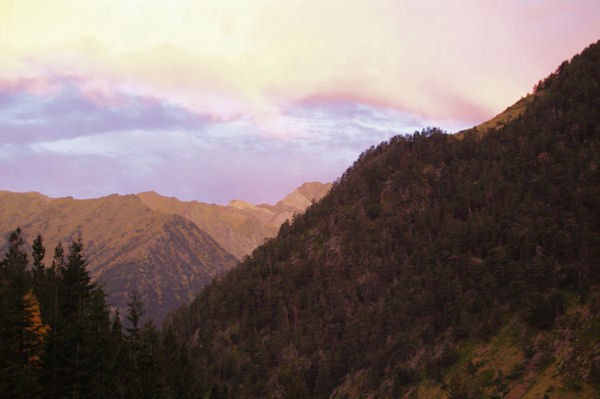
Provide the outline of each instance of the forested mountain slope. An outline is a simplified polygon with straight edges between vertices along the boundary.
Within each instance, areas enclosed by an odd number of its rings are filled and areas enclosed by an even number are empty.
[[[0,191],[0,230],[7,234],[20,225],[26,242],[30,245],[37,234],[41,234],[50,254],[60,240],[65,248],[75,239],[81,236],[92,279],[104,283],[109,302],[123,311],[132,291],[137,290],[146,305],[147,317],[159,321],[172,309],[189,301],[216,275],[234,266],[237,260],[217,244],[209,235],[185,218],[151,210],[137,197],[113,195],[97,199],[77,200],[70,198],[52,199],[36,193],[22,194]]]
[[[194,364],[189,383],[189,395],[217,397],[311,397],[315,398],[388,397],[598,397],[600,346],[600,202],[600,43],[595,43],[543,81],[523,112],[481,135],[468,131],[460,139],[433,128],[407,137],[398,136],[363,153],[320,202],[282,226],[277,237],[256,249],[246,261],[206,287],[190,306],[175,313],[163,327],[178,334],[179,343],[189,347]]]
[[[161,196],[152,192],[123,196],[115,195],[89,200],[76,200],[72,198],[50,198],[38,193],[14,193],[0,190],[0,230],[7,234],[21,225],[26,243],[30,245],[37,234],[41,234],[50,250],[60,241],[66,246],[81,235],[89,263],[89,270],[93,279],[103,282],[109,296],[108,302],[123,310],[131,292],[137,290],[146,306],[146,316],[158,322],[175,307],[187,303],[216,275],[233,267],[238,260],[232,255],[242,258],[265,240],[275,235],[283,221],[304,210],[313,200],[322,198],[332,185],[314,182],[304,184],[275,205],[253,205],[240,200],[232,201],[227,207],[191,201],[187,202]]]

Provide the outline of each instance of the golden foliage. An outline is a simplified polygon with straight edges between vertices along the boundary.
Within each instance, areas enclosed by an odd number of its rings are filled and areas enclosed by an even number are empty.
[[[38,300],[30,289],[23,297],[24,309],[24,333],[23,352],[28,355],[28,363],[33,366],[39,365],[40,360],[40,356],[43,350],[42,345],[50,329],[50,327],[42,321]]]

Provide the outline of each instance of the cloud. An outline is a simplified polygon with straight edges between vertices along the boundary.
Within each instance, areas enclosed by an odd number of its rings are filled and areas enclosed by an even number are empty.
[[[38,81],[32,80],[12,82],[0,82],[0,137],[4,143],[21,143],[53,140],[93,135],[106,132],[130,130],[154,130],[183,128],[192,129],[200,128],[212,119],[207,115],[198,115],[176,105],[150,97],[146,97],[117,92],[107,93],[91,88],[82,87],[71,79],[62,77],[49,80]]]
[[[0,73],[11,76],[36,73],[36,67],[78,75],[90,74],[104,78],[112,85],[129,88],[123,92],[164,99],[196,112],[206,112],[224,119],[247,113],[268,131],[277,126],[280,108],[306,97],[342,94],[375,105],[384,105],[428,119],[468,119],[478,121],[492,116],[520,97],[567,55],[579,50],[600,35],[600,7],[596,0],[534,2],[461,0],[452,2],[379,0],[367,3],[361,0],[253,1],[242,2],[204,1],[153,1],[150,7],[137,2],[57,0],[50,9],[38,0],[26,0],[13,3],[0,28],[0,45],[9,49],[1,56]],[[449,107],[449,99],[457,99],[466,106]]]
[[[254,120],[242,118],[230,121],[208,120],[198,124],[167,123],[161,128],[133,129],[125,122],[123,130],[101,129],[77,135],[40,135],[37,141],[4,141],[0,146],[0,168],[11,172],[0,176],[0,185],[5,189],[20,191],[36,190],[51,195],[73,195],[77,197],[96,197],[114,192],[125,193],[154,190],[185,199],[196,199],[209,202],[226,203],[235,197],[257,203],[274,202],[303,182],[310,180],[333,181],[350,165],[364,149],[400,133],[409,133],[420,126],[419,121],[406,114],[403,120],[396,110],[382,110],[365,103],[312,100],[292,105],[282,115],[283,123],[303,133],[297,136],[264,136]],[[113,113],[99,115],[115,119]]]
[[[55,0],[50,7],[44,0],[9,1],[3,9],[0,36],[0,171],[0,188],[84,197],[152,190],[184,198],[226,203],[233,198],[272,203],[304,181],[336,179],[364,149],[394,136],[434,125],[452,132],[482,122],[514,103],[565,59],[600,37],[600,4],[597,0],[503,1],[372,0],[289,1],[259,0],[239,2],[176,0],[93,1]]]

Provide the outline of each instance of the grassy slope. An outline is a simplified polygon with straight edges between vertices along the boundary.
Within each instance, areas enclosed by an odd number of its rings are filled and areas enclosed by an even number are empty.
[[[466,133],[474,133],[479,136],[484,135],[492,129],[499,129],[518,117],[523,114],[529,104],[531,104],[534,100],[534,96],[539,96],[543,94],[539,92],[538,93],[525,96],[502,112],[493,118],[473,128],[463,130],[454,134],[455,137],[462,139]]]
[[[582,303],[573,292],[564,292],[569,299],[566,312],[556,321],[556,325],[552,329],[539,331],[530,327],[524,322],[522,313],[509,313],[502,327],[487,340],[469,339],[461,341],[457,346],[458,360],[451,366],[444,370],[441,381],[425,379],[408,391],[403,397],[436,398],[448,397],[453,388],[458,387],[472,397],[492,397],[535,399],[541,398],[546,394],[550,398],[597,398],[599,386],[586,382],[588,375],[581,375],[581,370],[589,370],[589,365],[598,353],[598,337],[600,333],[600,315],[597,308],[600,303],[600,295],[598,290],[594,289],[592,298]]]

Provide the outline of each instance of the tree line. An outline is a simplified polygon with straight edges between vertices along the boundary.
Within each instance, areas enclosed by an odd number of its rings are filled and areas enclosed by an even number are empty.
[[[61,242],[55,247],[51,260],[45,263],[46,253],[42,237],[38,234],[31,246],[31,264],[20,229],[9,234],[7,251],[0,263],[0,392],[8,398],[81,398],[104,397],[127,398],[155,397],[174,398],[185,397],[183,392],[188,364],[187,351],[178,345],[172,330],[167,329],[162,336],[151,320],[141,326],[140,320],[144,312],[139,294],[135,291],[130,294],[127,313],[123,320],[117,311],[112,314],[102,286],[91,281],[81,239],[74,240],[66,251]]]

